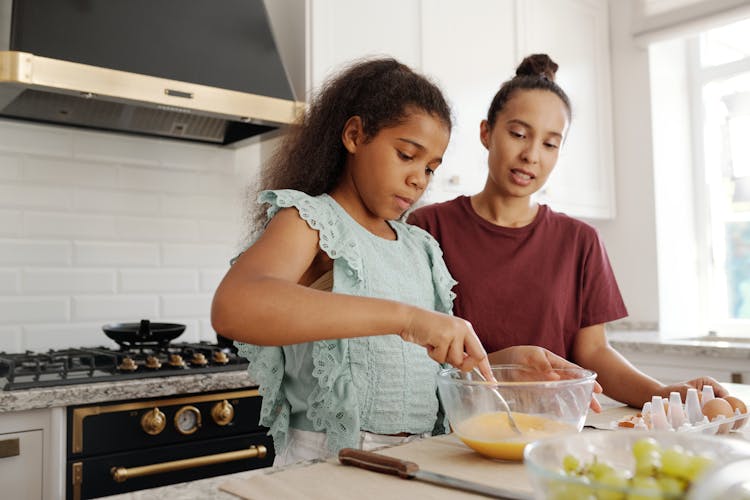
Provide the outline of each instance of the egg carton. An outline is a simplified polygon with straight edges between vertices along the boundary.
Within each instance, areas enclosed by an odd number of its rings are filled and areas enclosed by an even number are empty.
[[[663,430],[681,432],[700,432],[706,434],[725,433],[739,429],[745,425],[750,417],[748,413],[741,413],[737,408],[732,416],[717,415],[711,420],[702,413],[700,401],[696,389],[689,389],[684,405],[678,392],[672,392],[668,400],[659,396],[653,396],[652,401],[645,404],[641,413],[637,416],[621,419],[612,423],[611,427],[618,429],[655,430]],[[714,398],[711,386],[705,386],[703,393],[703,401],[707,402]]]

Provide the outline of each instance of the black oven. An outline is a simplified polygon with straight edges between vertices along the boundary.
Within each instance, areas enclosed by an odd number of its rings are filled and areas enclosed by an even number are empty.
[[[75,500],[93,498],[269,466],[273,463],[272,439],[266,435],[267,429],[258,425],[261,400],[256,389],[234,390],[70,407],[67,411],[67,498]]]

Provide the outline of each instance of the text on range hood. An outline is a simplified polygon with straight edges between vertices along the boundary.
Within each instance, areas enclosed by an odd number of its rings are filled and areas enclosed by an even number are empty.
[[[274,41],[263,0],[130,0],[124,3],[105,0],[0,0],[0,24],[10,17],[9,26],[0,26],[0,34],[9,39],[6,45],[0,40],[0,57],[0,116],[60,124],[221,144],[230,144],[277,128],[293,121],[303,105],[295,100]]]

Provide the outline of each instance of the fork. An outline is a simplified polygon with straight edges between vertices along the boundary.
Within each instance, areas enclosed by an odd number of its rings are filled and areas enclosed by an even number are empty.
[[[509,424],[510,426],[516,434],[521,435],[522,432],[517,425],[513,417],[509,406],[502,395],[494,386],[491,390],[496,396],[501,403],[507,415]],[[476,376],[483,382],[487,382],[487,381],[483,374],[479,371],[478,367],[474,367],[473,371]]]

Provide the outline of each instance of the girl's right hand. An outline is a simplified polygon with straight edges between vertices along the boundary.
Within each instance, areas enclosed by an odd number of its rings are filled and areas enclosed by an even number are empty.
[[[401,331],[400,335],[403,340],[420,345],[426,348],[430,357],[440,363],[448,363],[464,371],[471,371],[474,367],[478,367],[481,373],[489,380],[494,379],[486,352],[471,325],[468,321],[446,314],[413,307],[407,326]]]

